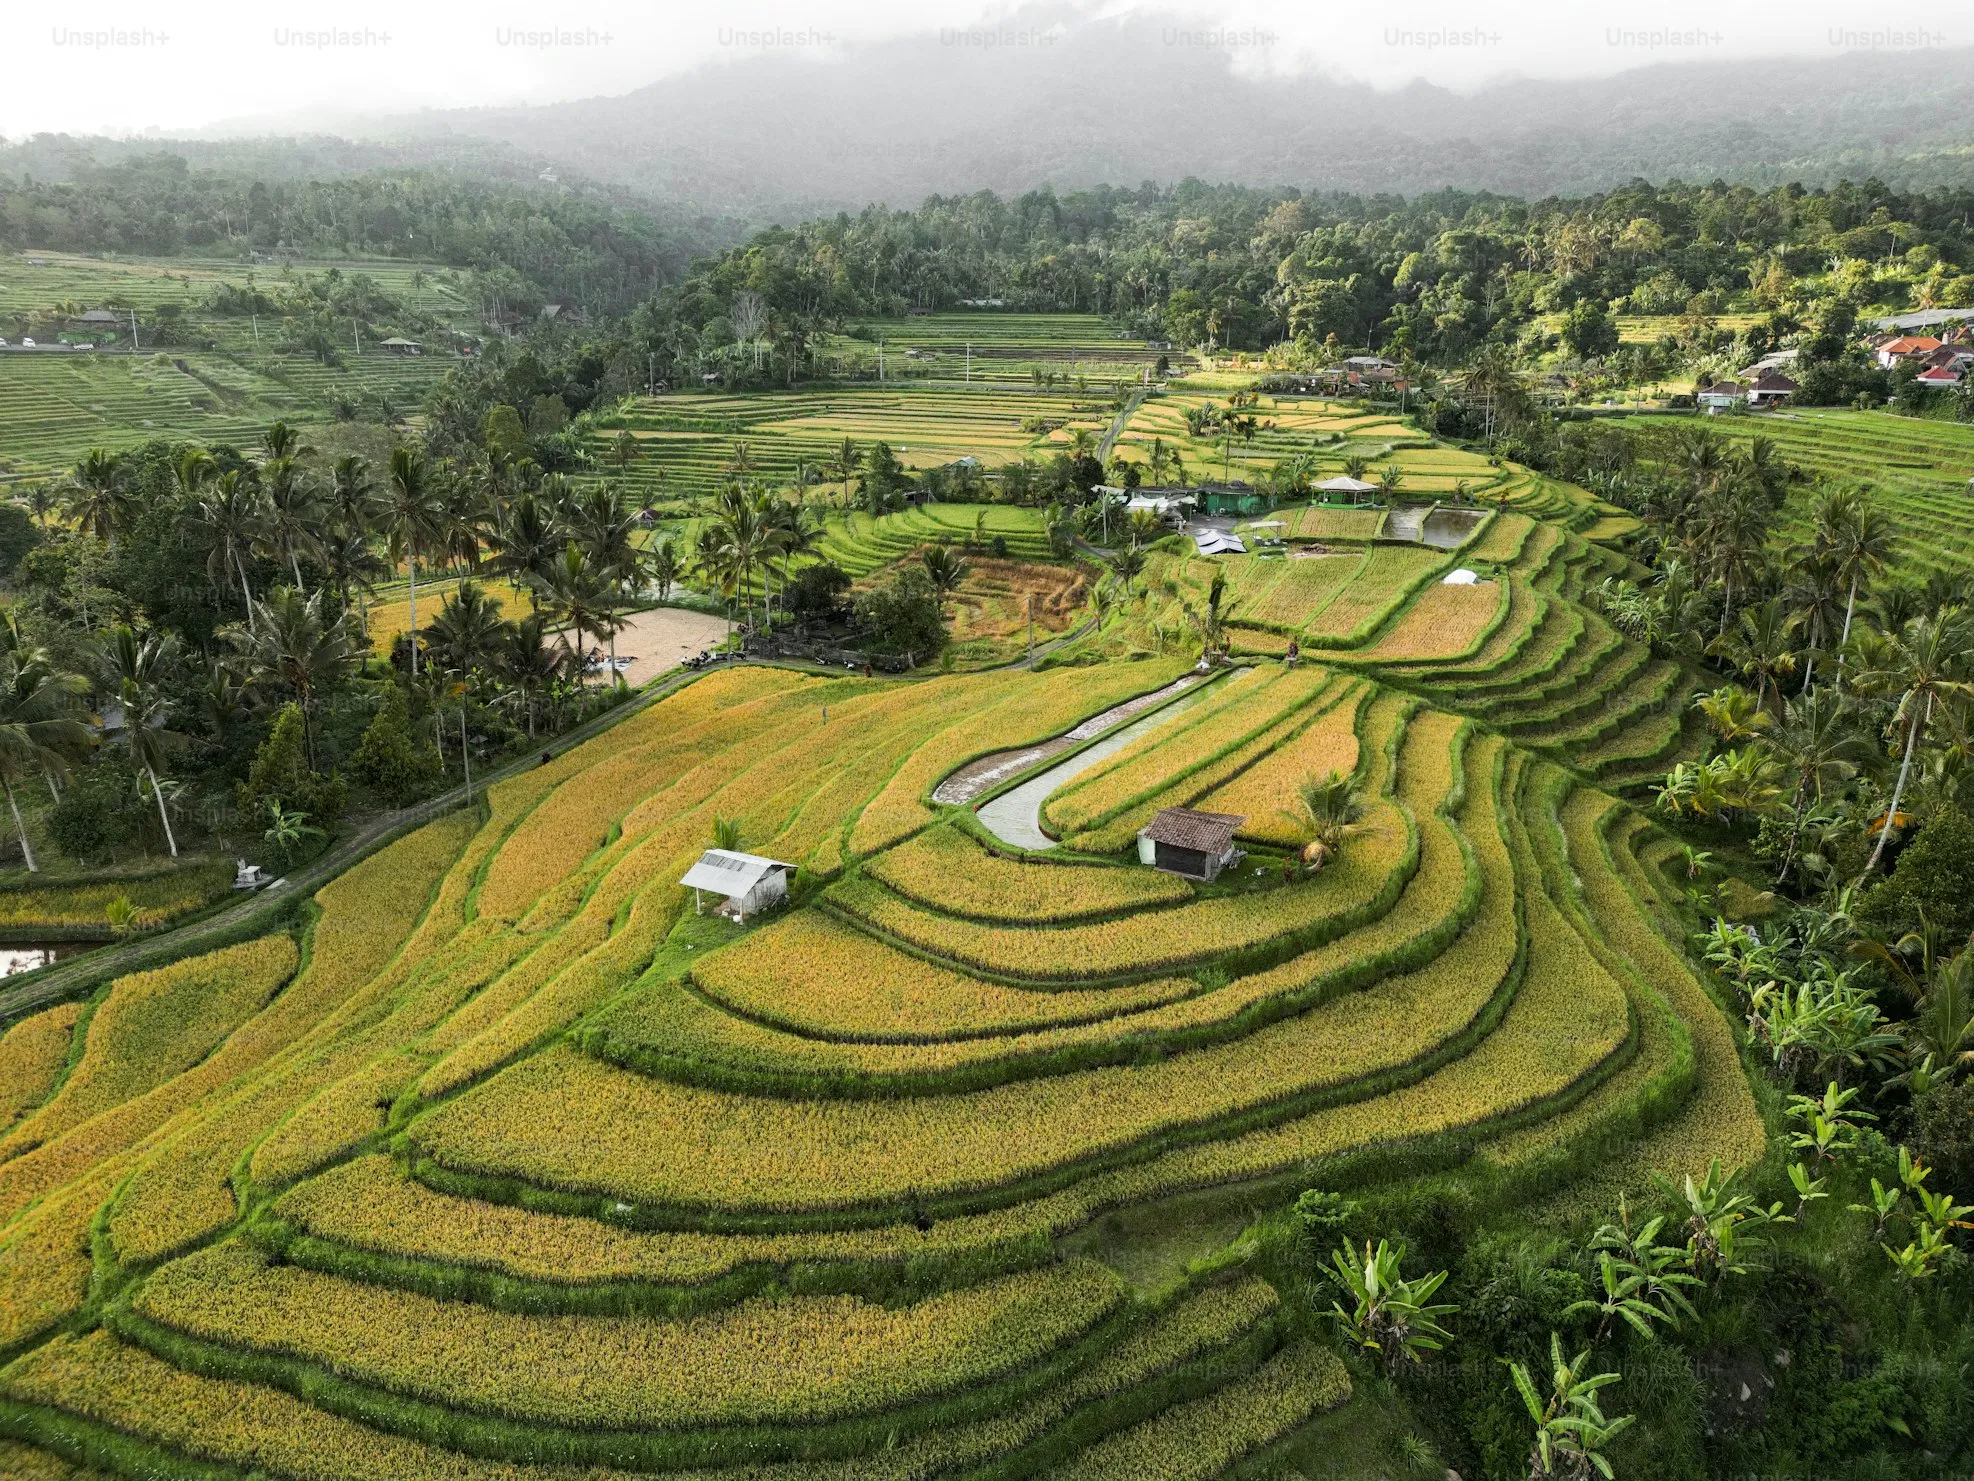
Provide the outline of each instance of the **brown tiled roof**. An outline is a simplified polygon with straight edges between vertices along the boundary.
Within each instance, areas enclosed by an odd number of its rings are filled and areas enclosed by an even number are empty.
[[[1168,808],[1160,811],[1143,833],[1155,842],[1214,855],[1224,853],[1231,845],[1235,829],[1245,820],[1244,816],[1201,811],[1183,808]]]
[[[1757,378],[1752,384],[1751,389],[1759,391],[1793,393],[1798,389],[1797,383],[1787,377],[1777,373],[1768,373]]]

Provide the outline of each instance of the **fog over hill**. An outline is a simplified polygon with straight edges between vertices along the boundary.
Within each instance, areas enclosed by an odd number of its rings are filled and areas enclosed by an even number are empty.
[[[914,204],[928,194],[1199,178],[1353,191],[1414,193],[1446,186],[1535,196],[1589,192],[1633,178],[1815,183],[1874,175],[1904,185],[1974,180],[1974,49],[1839,54],[1816,60],[1663,63],[1592,81],[1504,81],[1465,95],[1419,82],[1390,92],[1315,76],[1263,76],[1233,65],[1234,49],[1152,17],[1099,21],[1059,12],[1024,12],[1005,23],[996,46],[936,32],[847,51],[788,48],[710,67],[624,95],[534,107],[430,112],[413,117],[325,120],[336,131],[367,139],[498,140],[530,159],[676,201],[782,217],[867,203]]]

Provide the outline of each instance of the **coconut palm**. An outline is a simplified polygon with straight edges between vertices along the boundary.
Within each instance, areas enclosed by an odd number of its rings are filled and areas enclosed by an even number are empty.
[[[491,555],[488,569],[529,591],[531,610],[539,610],[538,584],[564,543],[551,508],[532,491],[522,493],[509,504],[500,521],[487,536]]]
[[[315,765],[313,718],[319,695],[338,684],[360,661],[361,647],[343,611],[328,612],[323,591],[308,594],[281,586],[250,611],[248,622],[224,629],[221,634],[240,653],[243,675],[250,690],[280,693],[292,698],[302,711],[305,754],[311,770]]]
[[[1793,620],[1782,600],[1773,597],[1758,605],[1742,609],[1734,631],[1713,642],[1710,650],[1731,662],[1742,676],[1756,682],[1756,703],[1773,714],[1782,708],[1781,681],[1796,671],[1798,656],[1793,639]],[[1772,691],[1774,705],[1769,703]]]
[[[359,530],[338,527],[330,530],[320,543],[319,556],[338,595],[340,606],[350,608],[353,593],[358,593],[364,602],[376,586],[392,573],[389,564],[378,552],[367,534]],[[367,613],[360,605],[358,613],[359,626],[367,629]]]
[[[650,578],[657,591],[660,602],[668,599],[674,586],[678,583],[683,573],[684,567],[674,540],[667,539],[660,542],[651,550],[646,558]]]
[[[332,466],[326,504],[333,521],[341,530],[367,534],[372,530],[380,512],[377,491],[367,460],[355,455],[346,455],[336,459]]]
[[[1771,743],[1795,783],[1790,810],[1789,836],[1777,878],[1786,879],[1793,868],[1810,808],[1821,804],[1827,787],[1847,782],[1870,759],[1872,747],[1868,738],[1857,729],[1848,707],[1837,692],[1811,688],[1788,705]]]
[[[570,502],[565,521],[567,533],[584,547],[597,567],[627,585],[636,587],[641,575],[641,555],[634,538],[639,528],[638,512],[630,506],[619,487],[607,483],[594,488]]]
[[[968,564],[949,546],[942,544],[927,548],[922,554],[922,565],[935,593],[943,617],[948,600],[958,589],[968,572]]]
[[[104,649],[104,692],[121,711],[116,724],[106,730],[107,738],[127,749],[133,765],[145,773],[155,799],[171,856],[177,858],[178,851],[159,777],[169,755],[183,748],[190,738],[170,727],[171,704],[166,690],[180,663],[179,639],[174,634],[140,636],[128,625],[120,624],[109,630]]]
[[[1303,779],[1297,790],[1314,830],[1314,844],[1320,851],[1319,860],[1326,862],[1335,855],[1347,833],[1361,820],[1365,813],[1361,790],[1353,776],[1333,769],[1323,777],[1310,776]]]
[[[299,563],[302,554],[319,561],[321,554],[320,532],[327,521],[327,508],[315,481],[307,476],[292,458],[282,457],[265,461],[259,470],[264,496],[261,542],[267,554],[289,565],[296,588],[303,586]],[[276,428],[288,430],[277,422]]]
[[[393,565],[405,560],[409,571],[409,636],[411,645],[410,664],[413,676],[417,675],[419,658],[416,589],[418,557],[435,543],[443,526],[443,510],[431,485],[429,467],[423,455],[401,444],[392,451],[387,488],[382,513]]]
[[[1966,624],[1956,612],[1940,618],[1920,616],[1909,621],[1898,635],[1872,643],[1861,661],[1857,684],[1867,692],[1898,696],[1894,724],[1905,734],[1901,761],[1893,793],[1876,843],[1860,879],[1876,869],[1891,832],[1911,771],[1914,754],[1940,703],[1948,697],[1974,695],[1974,684],[1967,683],[1969,634]]]
[[[95,741],[91,729],[74,715],[75,699],[89,688],[86,678],[59,670],[38,653],[0,653],[0,789],[7,797],[28,871],[39,870],[18,808],[16,785],[37,775],[66,776],[70,760]]]
[[[262,538],[265,526],[261,491],[246,472],[235,469],[219,474],[196,496],[187,513],[187,521],[208,543],[207,571],[217,587],[225,589],[237,586],[250,613],[253,607],[253,598],[245,561]]]
[[[91,449],[77,462],[66,481],[63,510],[84,531],[110,544],[127,521],[135,503],[134,498],[124,485],[119,457],[100,449]]]
[[[535,737],[538,707],[541,696],[567,672],[568,656],[565,650],[549,641],[546,619],[538,614],[531,614],[516,623],[505,626],[497,661],[499,674],[523,704],[530,741]]]
[[[1814,545],[1829,559],[1833,577],[1845,591],[1843,624],[1838,640],[1840,675],[1845,665],[1844,650],[1850,639],[1859,594],[1869,581],[1884,570],[1893,553],[1893,531],[1889,521],[1859,493],[1849,492],[1829,497],[1816,509]]]
[[[505,644],[507,624],[501,617],[499,607],[476,580],[468,578],[446,599],[437,617],[429,624],[424,633],[428,661],[452,673],[464,675],[475,669],[494,669]]]
[[[315,449],[302,443],[299,432],[284,422],[278,420],[269,426],[262,436],[262,463],[298,459],[313,453]]]
[[[564,641],[570,646],[578,674],[584,669],[582,641],[586,635],[611,642],[614,660],[614,639],[622,624],[618,615],[619,591],[613,578],[594,563],[588,553],[572,540],[566,543],[561,556],[552,562],[543,580],[544,605],[547,615],[564,629]]]

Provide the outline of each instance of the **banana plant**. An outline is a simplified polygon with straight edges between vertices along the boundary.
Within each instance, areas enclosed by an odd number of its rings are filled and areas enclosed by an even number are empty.
[[[1589,1245],[1599,1256],[1599,1279],[1604,1292],[1602,1300],[1584,1299],[1567,1308],[1564,1315],[1597,1312],[1600,1318],[1594,1340],[1601,1343],[1613,1320],[1620,1319],[1647,1336],[1655,1320],[1676,1328],[1682,1316],[1697,1315],[1682,1288],[1700,1285],[1699,1279],[1679,1267],[1685,1262],[1685,1252],[1680,1246],[1661,1243],[1658,1236],[1666,1221],[1665,1216],[1654,1217],[1634,1232],[1630,1225],[1627,1200],[1621,1194],[1619,1223],[1600,1226]]]
[[[1790,1097],[1786,1113],[1790,1120],[1803,1122],[1802,1129],[1792,1133],[1790,1144],[1795,1149],[1813,1152],[1818,1166],[1854,1150],[1864,1129],[1862,1123],[1876,1120],[1875,1115],[1851,1104],[1862,1094],[1858,1087],[1842,1088],[1832,1080],[1821,1097],[1794,1095]]]
[[[1437,1320],[1458,1310],[1453,1304],[1434,1304],[1431,1299],[1448,1278],[1444,1270],[1413,1279],[1404,1276],[1401,1269],[1405,1248],[1380,1240],[1374,1250],[1367,1239],[1361,1257],[1350,1244],[1336,1249],[1330,1267],[1339,1286],[1353,1299],[1351,1310],[1333,1301],[1330,1314],[1350,1340],[1364,1350],[1377,1353],[1388,1374],[1395,1374],[1404,1359],[1421,1365],[1424,1352],[1440,1350],[1451,1335]]]
[[[1875,1175],[1871,1180],[1871,1201],[1867,1204],[1850,1204],[1849,1210],[1873,1215],[1875,1220],[1874,1234],[1882,1240],[1889,1222],[1898,1212],[1904,1201],[1904,1190],[1899,1187],[1886,1188]]]
[[[1828,1196],[1826,1188],[1827,1179],[1816,1177],[1808,1165],[1801,1162],[1791,1163],[1789,1170],[1790,1180],[1798,1195],[1798,1203],[1793,1217],[1799,1222],[1804,1216],[1809,1204]]]
[[[1632,1415],[1606,1419],[1596,1395],[1603,1389],[1622,1380],[1620,1373],[1585,1374],[1591,1354],[1588,1348],[1566,1363],[1559,1334],[1551,1332],[1551,1390],[1546,1400],[1525,1366],[1516,1361],[1509,1364],[1514,1385],[1537,1429],[1529,1457],[1529,1481],[1550,1477],[1588,1477],[1592,1472],[1611,1479],[1615,1472],[1603,1449],[1634,1422]]]

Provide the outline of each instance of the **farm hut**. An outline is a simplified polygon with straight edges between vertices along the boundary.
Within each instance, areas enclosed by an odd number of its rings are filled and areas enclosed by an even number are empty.
[[[1198,550],[1201,555],[1246,554],[1246,546],[1239,537],[1229,532],[1216,529],[1205,529],[1194,534]]]
[[[1180,808],[1165,808],[1138,835],[1140,861],[1159,870],[1202,881],[1212,881],[1225,869],[1235,866],[1243,856],[1233,848],[1234,831],[1246,820],[1242,816]]]
[[[744,921],[750,912],[755,913],[786,900],[789,880],[796,865],[742,852],[715,848],[707,850],[679,882],[695,891],[695,913],[703,913],[703,893],[710,891],[725,898],[718,910]]]
[[[1747,387],[1732,381],[1723,381],[1695,390],[1696,403],[1710,415],[1745,405],[1747,400]]]
[[[1344,475],[1340,475],[1314,485],[1314,490],[1324,503],[1342,502],[1355,505],[1364,495],[1375,495],[1379,490],[1379,485]]]
[[[421,356],[424,350],[420,343],[397,337],[382,340],[379,347],[393,354],[404,356]]]
[[[88,311],[77,317],[76,322],[85,325],[116,325],[120,322],[117,314],[107,309],[97,308]]]

